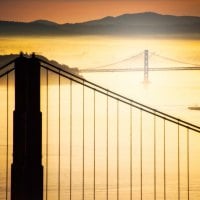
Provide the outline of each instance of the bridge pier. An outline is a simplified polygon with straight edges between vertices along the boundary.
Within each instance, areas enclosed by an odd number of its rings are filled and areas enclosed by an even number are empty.
[[[14,120],[13,143],[13,162],[11,168],[11,200],[43,200],[43,169],[41,160],[42,154],[42,115],[40,111],[40,64],[34,56],[31,58],[26,58],[21,55],[15,62],[15,103]]]

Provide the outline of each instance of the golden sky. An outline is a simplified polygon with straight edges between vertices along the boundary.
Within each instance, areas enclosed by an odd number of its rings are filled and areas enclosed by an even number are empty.
[[[148,12],[148,11],[157,12],[162,14],[183,15],[187,15],[200,16],[200,0],[39,0],[0,0],[0,20],[19,21],[31,21],[39,19],[45,19],[53,21],[60,23],[65,23],[70,22],[70,23],[86,21],[101,18],[107,16],[115,16],[120,15],[125,13],[129,13]]]

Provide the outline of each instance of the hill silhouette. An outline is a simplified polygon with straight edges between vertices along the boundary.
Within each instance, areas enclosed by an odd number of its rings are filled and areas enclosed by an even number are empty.
[[[58,63],[58,62],[53,60],[49,60],[49,59],[43,56],[39,55],[37,55],[37,57],[57,67],[64,70],[77,75],[79,74],[79,72],[78,68],[72,68],[66,65]],[[1,66],[2,66],[8,63],[12,60],[13,60],[19,56],[19,54],[10,54],[8,55],[0,55],[0,68],[1,70]],[[29,56],[31,55],[25,54],[23,55],[25,56]]]
[[[0,21],[0,35],[6,35],[4,36],[15,35],[25,36],[36,35],[158,35],[172,35],[193,36],[200,37],[200,17],[185,16],[181,16],[163,15],[155,13],[148,12],[146,13],[130,14],[126,14],[115,17],[110,16],[97,20],[88,21],[88,22],[69,24],[71,23],[59,24],[45,20],[38,20],[28,23],[22,22]]]

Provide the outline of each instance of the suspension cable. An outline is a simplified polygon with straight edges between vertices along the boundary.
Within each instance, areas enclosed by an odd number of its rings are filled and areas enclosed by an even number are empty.
[[[82,151],[82,155],[83,153],[82,158],[83,158],[82,163],[83,166],[82,167],[83,174],[82,175],[82,199],[84,200],[85,198],[85,93],[84,80],[83,82],[83,86],[82,90],[83,94],[82,105],[83,103],[82,107],[83,107],[82,119],[83,117],[82,121],[83,131],[82,135],[83,133],[82,148],[83,148]]]
[[[119,102],[117,99],[117,200],[119,200]]]
[[[93,118],[94,118],[93,124],[94,128],[94,143],[93,141],[94,149],[94,156],[93,154],[94,158],[94,164],[93,162],[94,169],[94,173],[93,171],[94,175],[93,174],[94,178],[93,189],[94,200],[96,199],[96,92],[97,91],[93,90],[94,92],[93,97],[94,107],[94,111],[93,116],[94,114]]]
[[[177,133],[178,139],[177,137],[178,142],[177,146],[178,150],[177,148],[178,154],[178,200],[180,200],[180,131],[179,122],[178,124],[178,135]]]
[[[61,116],[61,93],[60,95],[61,91],[61,87],[60,72],[58,76],[59,80],[59,84],[58,82],[59,87],[58,91],[59,89],[58,104],[59,104],[58,107],[59,105],[58,111],[59,109],[59,114],[58,118],[59,122],[58,139],[58,158],[59,156],[58,163],[58,200],[60,200],[60,183],[61,185],[60,180],[61,173],[60,169],[61,165],[60,166],[61,158],[61,147],[60,149],[61,141],[61,118],[60,114]]]
[[[164,148],[164,175],[163,173],[164,177],[164,200],[166,200],[166,122],[164,118],[164,128],[163,126],[164,130],[164,133],[163,138],[164,142],[163,140],[164,144],[163,146]]]
[[[141,195],[140,193],[141,197],[141,200],[143,199],[143,121],[142,110],[140,110],[140,177],[141,181],[140,179],[141,183],[140,181],[141,185],[140,183],[141,191],[140,189]]]
[[[108,102],[109,104],[108,100],[109,102],[108,97],[108,95],[106,97],[106,199],[108,200],[109,196],[109,132],[108,128],[109,130],[108,124],[109,126],[109,110],[108,105],[109,107]],[[108,91],[106,92],[108,93]]]
[[[157,198],[157,178],[156,174],[157,176],[156,171],[157,167],[156,169],[157,154],[156,149],[157,151],[157,140],[156,135],[157,137],[156,128],[156,117],[154,114],[154,200],[158,199]]]
[[[107,68],[106,67],[114,65],[119,64],[126,61],[133,59],[134,59],[139,56],[143,54],[143,52],[141,52],[138,54],[133,56],[120,60],[119,61],[104,65],[96,67],[93,67],[93,69],[103,68]],[[89,69],[91,68],[86,68]]]
[[[49,101],[48,103],[49,99],[48,100],[49,96],[48,98],[49,94],[49,82],[48,84],[49,80],[48,80],[49,78],[48,69],[46,69],[46,200],[48,200],[48,141],[49,143],[48,139],[49,140],[48,136],[49,138],[48,133],[48,118],[49,118],[48,114],[49,110],[48,111],[49,107],[48,109],[49,105]]]
[[[189,152],[190,148],[190,138],[189,129],[187,129],[187,199],[189,200],[190,198],[190,156]]]
[[[157,110],[145,105],[138,102],[130,99],[117,93],[110,91],[108,96],[119,101],[132,106],[138,109],[141,109],[146,112],[150,114],[156,115],[156,116],[173,123],[177,124],[177,120],[179,120],[179,122],[183,127],[188,128],[197,132],[200,133],[200,127],[198,126],[179,119],[170,115]],[[74,81],[75,82],[82,84],[82,78],[76,75],[61,69],[57,68],[57,67],[42,60],[38,59],[39,60],[42,62],[43,62],[54,68],[55,69],[52,69],[43,65],[42,66],[43,68],[48,69],[56,74],[58,69],[62,71],[62,76],[69,79]],[[100,93],[106,95],[107,93],[106,94],[107,89],[91,82],[86,80],[85,81],[85,87],[95,90]]]
[[[9,107],[9,77],[7,73],[6,85],[7,91],[6,93],[7,97],[7,107],[6,105],[7,118],[6,127],[7,125],[6,129],[7,128],[6,145],[6,200],[8,199],[8,170],[9,172],[8,167],[8,163],[9,149],[8,144],[9,146],[9,109],[8,111]]]
[[[197,64],[185,62],[175,59],[164,56],[159,55],[155,53],[154,55],[163,59],[175,62],[177,63],[190,65],[195,66],[199,66],[199,64]]]
[[[132,117],[133,113],[131,105],[130,108],[130,200],[132,200],[132,195],[133,197],[132,191],[132,187],[133,183],[132,176],[133,172],[132,174],[132,167],[133,163],[132,165],[133,161],[132,162],[133,157],[132,159],[133,143],[132,145],[133,141],[132,142],[133,138],[133,129],[132,131],[133,127],[133,121],[132,123],[133,119],[133,115]]]
[[[72,102],[73,104],[72,99],[72,83],[73,83],[71,79],[70,82],[70,200],[72,200]]]

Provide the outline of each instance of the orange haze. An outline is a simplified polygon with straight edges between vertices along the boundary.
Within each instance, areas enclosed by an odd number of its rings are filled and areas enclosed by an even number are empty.
[[[163,14],[182,15],[187,15],[200,16],[200,0],[135,0],[74,0],[60,0],[56,1],[52,0],[34,1],[30,0],[8,1],[2,0],[0,3],[0,20],[19,21],[32,21],[38,19],[45,19],[53,21],[60,23],[73,22],[71,23],[86,21],[101,18],[109,15],[114,16],[120,15],[126,13],[130,13],[145,12],[149,11],[156,12]]]

